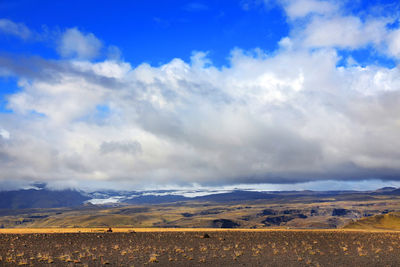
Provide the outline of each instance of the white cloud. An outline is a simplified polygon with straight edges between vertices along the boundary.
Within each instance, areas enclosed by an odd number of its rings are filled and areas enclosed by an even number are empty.
[[[13,35],[23,39],[28,39],[32,34],[31,32],[24,24],[20,23],[16,23],[10,20],[6,19],[0,19],[0,32],[4,33],[5,34]]]
[[[374,16],[367,13],[359,14],[352,12],[346,9],[345,3],[336,1],[300,0],[283,0],[278,1],[285,11],[288,18],[288,22],[291,30],[289,36],[282,38],[280,43],[280,47],[286,49],[322,49],[331,48],[348,50],[348,51],[366,48],[372,53],[379,54],[394,59],[400,58],[400,37],[399,28],[393,28],[393,24],[398,20],[398,15],[386,11],[386,15],[378,15]]]
[[[291,19],[296,19],[305,17],[310,14],[319,15],[325,15],[334,13],[338,10],[338,6],[334,4],[329,1],[307,0],[281,0],[280,2],[282,3],[287,15]]]
[[[101,48],[102,44],[100,40],[96,38],[96,36],[91,33],[84,34],[76,28],[72,28],[66,30],[64,34],[63,34],[59,43],[58,50],[61,56],[66,57],[75,57],[79,59],[90,59],[94,58],[98,55]]]
[[[393,56],[397,58],[400,58],[400,29],[398,29],[391,31],[388,35],[387,39],[388,45],[388,53]]]
[[[300,34],[304,36],[304,44],[308,47],[334,47],[352,49],[356,49],[370,44],[379,45],[384,39],[387,31],[386,28],[387,20],[369,20],[362,22],[360,18],[353,16],[339,16],[331,18],[326,18],[316,17],[308,24],[305,30]]]
[[[4,139],[10,139],[10,133],[4,129],[1,129],[0,127],[0,137]]]
[[[338,178],[342,179],[389,178],[399,173],[400,153],[396,149],[399,145],[400,124],[395,114],[399,114],[400,89],[399,70],[380,67],[336,67],[339,58],[334,49],[308,51],[283,49],[271,57],[261,51],[250,53],[236,50],[232,53],[231,67],[216,69],[203,53],[193,55],[192,64],[176,59],[157,68],[145,64],[133,68],[126,62],[106,61],[96,63],[84,62],[72,62],[67,69],[60,68],[56,80],[43,77],[21,84],[21,91],[10,97],[9,106],[17,113],[1,116],[5,127],[13,132],[13,141],[0,149],[0,154],[13,159],[12,164],[2,161],[0,179],[28,177],[34,180],[42,179],[59,183],[75,177],[77,184],[87,181],[110,181],[140,185],[152,183],[165,184],[195,183],[206,184],[220,183],[287,182]],[[106,107],[106,113],[98,112],[98,106]]]
[[[14,110],[22,114],[28,114],[32,111],[50,117],[53,123],[62,124],[85,115],[88,110],[95,108],[96,102],[101,102],[102,96],[102,91],[106,90],[103,86],[90,83],[82,77],[67,74],[62,76],[61,80],[57,84],[53,84],[46,81],[36,81],[24,84],[24,91],[18,94],[11,95],[9,98],[9,107]]]

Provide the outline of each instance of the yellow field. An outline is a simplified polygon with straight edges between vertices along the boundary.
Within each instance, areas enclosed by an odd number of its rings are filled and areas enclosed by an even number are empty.
[[[290,231],[294,232],[299,231],[305,231],[314,232],[318,231],[325,232],[399,232],[399,230],[390,230],[368,229],[290,229],[280,228],[258,229],[249,229],[237,228],[233,229],[211,228],[112,228],[113,232],[199,232],[197,231],[206,232],[218,232],[225,231],[248,232],[260,232],[283,231]],[[19,234],[42,233],[101,233],[106,232],[109,228],[5,228],[0,230],[0,234]]]
[[[368,217],[363,218],[359,220],[352,222],[351,222],[345,226],[345,228],[350,229],[379,229],[383,230],[387,229],[394,230],[400,230],[400,213],[388,213],[390,214],[379,215]]]

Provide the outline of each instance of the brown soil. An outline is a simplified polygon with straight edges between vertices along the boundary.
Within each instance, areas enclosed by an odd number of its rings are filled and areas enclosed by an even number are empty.
[[[98,266],[108,264],[115,266],[141,266],[145,265],[156,266],[400,266],[400,232],[334,231],[287,231],[283,230],[265,231],[245,231],[180,231],[89,233],[52,233],[0,234],[0,266],[30,265],[35,266]],[[210,238],[204,238],[207,232]]]

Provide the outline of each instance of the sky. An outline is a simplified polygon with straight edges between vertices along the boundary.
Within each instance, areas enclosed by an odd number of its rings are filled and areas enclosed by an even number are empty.
[[[245,186],[275,190],[300,189],[347,189],[368,190],[384,186],[400,186],[400,3],[396,1],[245,0],[181,1],[142,0],[126,1],[4,0],[0,5],[0,190],[22,187],[34,182],[44,182],[54,187],[131,189],[225,187]]]

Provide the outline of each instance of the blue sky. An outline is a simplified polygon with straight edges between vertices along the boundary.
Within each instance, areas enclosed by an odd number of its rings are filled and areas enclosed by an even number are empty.
[[[26,1],[5,1],[0,4],[0,9],[7,19],[18,22],[22,22],[30,28],[40,34],[45,32],[51,35],[68,28],[77,27],[82,31],[93,33],[108,45],[117,45],[123,54],[124,59],[135,65],[145,62],[155,65],[165,63],[176,57],[188,60],[193,50],[208,51],[214,62],[219,65],[226,64],[230,50],[234,47],[239,47],[247,50],[258,47],[267,50],[273,51],[277,46],[277,42],[289,32],[282,9],[275,5],[266,8],[262,3],[250,3],[246,5],[243,1],[200,1],[196,2],[188,1],[121,1],[114,3],[91,1]],[[47,58],[57,58],[57,54],[49,43],[45,45],[38,45],[35,41],[23,42],[16,42],[15,38],[2,36],[1,47],[3,51],[28,54],[38,54]],[[52,42],[50,35],[45,42]]]
[[[1,35],[0,49],[4,52],[29,55],[39,55],[46,58],[57,58],[58,54],[53,48],[58,34],[69,28],[78,27],[80,31],[93,33],[108,45],[116,45],[122,52],[124,59],[135,65],[143,62],[147,62],[153,65],[159,65],[167,62],[176,57],[188,60],[193,51],[208,51],[210,57],[217,66],[229,64],[227,59],[232,48],[237,47],[246,50],[257,48],[272,52],[276,49],[278,41],[289,34],[288,18],[279,2],[255,0],[244,0],[230,1],[226,0],[212,1],[122,1],[116,3],[109,3],[100,1],[42,1],[18,0],[14,1],[1,1],[0,10],[3,18],[24,24],[36,34],[41,36],[33,40],[21,41],[9,36]],[[392,0],[383,0],[379,1],[340,1],[336,3],[346,3],[344,13],[358,15],[363,19],[371,15],[371,10],[375,10],[376,15],[384,15],[393,16],[398,6],[397,2]],[[360,60],[372,60],[370,54],[362,50],[354,55]],[[399,22],[395,21],[387,26],[397,27]]]
[[[132,187],[201,185],[212,186],[243,184],[297,184],[325,181],[343,181],[343,187],[370,184],[397,182],[400,172],[398,105],[400,98],[400,72],[398,68],[400,53],[399,3],[395,1],[273,0],[167,1],[43,1],[17,0],[0,2],[0,167],[3,171],[0,180],[5,184],[21,184],[40,181],[68,186],[92,185],[99,182]]]

